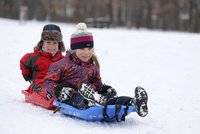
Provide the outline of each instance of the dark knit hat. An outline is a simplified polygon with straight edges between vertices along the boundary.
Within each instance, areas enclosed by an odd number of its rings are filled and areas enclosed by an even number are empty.
[[[92,33],[91,33],[85,30],[87,30],[87,27],[85,23],[80,23],[78,24],[77,25],[77,29],[71,36],[71,48],[72,50],[76,49],[87,48],[93,48],[94,44],[93,43],[93,37]]]
[[[44,26],[41,36],[41,39],[42,41],[47,40],[51,40],[59,42],[62,42],[62,36],[61,29],[59,28],[60,27],[54,24],[49,24]]]
[[[61,29],[59,28],[60,27],[54,24],[47,24],[49,25],[45,25],[43,29],[41,34],[41,38],[37,45],[36,44],[35,49],[41,50],[43,45],[43,41],[46,40],[50,40],[57,41],[59,44],[59,50],[62,52],[66,51],[65,50],[64,42],[62,40],[62,36]]]

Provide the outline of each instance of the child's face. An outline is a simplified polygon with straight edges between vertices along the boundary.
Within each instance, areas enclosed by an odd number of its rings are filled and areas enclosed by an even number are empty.
[[[93,48],[83,48],[81,49],[75,49],[76,54],[79,59],[84,62],[88,62],[91,58],[93,54],[94,50],[93,52]]]
[[[54,54],[57,52],[58,52],[59,48],[59,43],[57,41],[45,40],[43,46],[42,46],[45,52],[48,52]]]

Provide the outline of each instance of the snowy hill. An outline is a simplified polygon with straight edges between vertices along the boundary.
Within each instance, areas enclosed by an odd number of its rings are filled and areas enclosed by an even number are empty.
[[[0,29],[1,45],[0,54],[1,58],[0,85],[0,134],[66,134],[71,133],[76,134],[89,134],[93,133],[98,134],[106,133],[113,134],[117,134],[121,133],[128,134],[132,133],[137,134],[196,134],[200,133],[199,123],[200,121],[200,96],[199,84],[200,76],[200,34],[168,32],[128,29],[89,29],[94,35],[96,53],[101,63],[101,73],[103,82],[111,85],[117,89],[119,95],[126,95],[133,96],[135,87],[139,85],[145,88],[149,95],[149,114],[146,118],[141,118],[135,113],[128,116],[126,122],[116,123],[88,122],[63,116],[59,113],[54,114],[50,111],[30,104],[24,103],[24,97],[20,91],[28,87],[28,83],[23,80],[19,67],[19,60],[26,52],[31,52],[39,40],[42,27],[49,22],[36,22],[34,21],[28,22],[24,25],[20,25],[18,21],[4,19],[0,19]],[[61,27],[65,44],[69,49],[69,43],[70,35],[75,31],[75,25],[60,23],[56,23]]]

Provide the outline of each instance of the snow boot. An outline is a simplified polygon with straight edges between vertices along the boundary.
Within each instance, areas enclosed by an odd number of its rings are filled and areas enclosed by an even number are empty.
[[[96,103],[100,105],[104,105],[102,106],[106,105],[107,101],[107,99],[103,96],[100,94],[99,94],[95,91],[94,90],[89,84],[83,83],[82,83],[78,90],[79,93],[87,100],[93,103]]]
[[[148,109],[147,105],[148,97],[147,92],[143,89],[145,88],[143,88],[139,86],[135,88],[135,104],[137,107],[137,112],[139,116],[144,117],[148,114]]]

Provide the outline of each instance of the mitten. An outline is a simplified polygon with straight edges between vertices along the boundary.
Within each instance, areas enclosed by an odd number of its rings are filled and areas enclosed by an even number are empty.
[[[58,100],[63,102],[64,101],[65,101],[71,98],[72,96],[72,91],[73,89],[69,87],[65,87],[62,85],[57,85],[59,86],[55,87],[55,94]]]
[[[78,91],[85,99],[94,103],[96,103],[102,105],[106,105],[107,101],[106,97],[102,95],[97,93],[92,87],[90,84],[82,83],[78,89]]]

